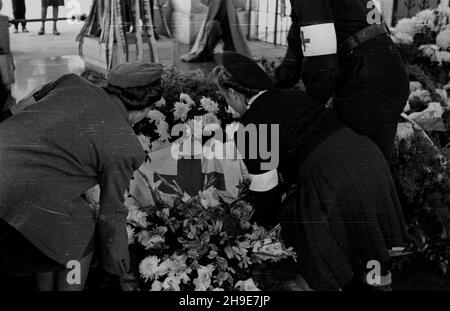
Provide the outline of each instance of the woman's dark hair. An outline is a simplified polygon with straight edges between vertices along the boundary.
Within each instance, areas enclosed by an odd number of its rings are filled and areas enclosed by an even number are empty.
[[[143,110],[151,106],[162,98],[163,92],[163,87],[161,81],[158,81],[150,85],[142,87],[128,88],[119,88],[108,84],[104,87],[105,91],[111,94],[117,96],[121,100],[128,110],[137,110],[135,111]]]
[[[216,66],[218,67],[214,68],[213,73],[219,85],[224,88],[231,88],[240,93],[244,95],[248,98],[250,98],[256,95],[260,92],[260,90],[252,89],[243,86],[232,77],[223,66]]]

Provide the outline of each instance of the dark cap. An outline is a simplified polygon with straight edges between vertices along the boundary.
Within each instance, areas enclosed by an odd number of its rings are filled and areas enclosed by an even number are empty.
[[[118,65],[117,67],[116,67],[109,70],[107,77],[107,83],[112,86],[120,88],[132,88],[143,87],[154,83],[161,79],[163,71],[163,66],[159,64],[153,63],[135,62]]]
[[[215,59],[218,64],[222,65],[227,72],[241,85],[250,89],[257,90],[267,90],[275,88],[275,84],[259,65],[253,60],[236,52],[226,51],[222,54],[216,54]]]

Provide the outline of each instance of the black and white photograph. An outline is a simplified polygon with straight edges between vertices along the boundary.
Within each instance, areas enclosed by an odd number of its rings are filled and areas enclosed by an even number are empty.
[[[450,0],[0,0],[0,294],[52,292],[117,293],[128,292],[163,300],[180,310],[258,309],[280,310],[283,294],[294,301],[331,292],[363,293],[368,297],[384,292],[450,292]]]

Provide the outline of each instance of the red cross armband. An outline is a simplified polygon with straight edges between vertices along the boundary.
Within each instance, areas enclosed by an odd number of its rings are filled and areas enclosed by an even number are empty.
[[[304,57],[311,57],[335,54],[337,53],[337,44],[336,33],[334,23],[325,23],[321,24],[317,24],[304,26],[301,26],[300,37],[301,35],[302,50]]]

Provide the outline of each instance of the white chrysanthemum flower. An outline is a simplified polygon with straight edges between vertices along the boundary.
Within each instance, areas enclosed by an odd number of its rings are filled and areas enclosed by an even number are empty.
[[[176,102],[174,106],[173,113],[175,120],[180,120],[183,122],[185,122],[187,118],[189,112],[191,108],[190,105],[182,102]]]
[[[423,88],[422,84],[420,82],[416,81],[411,81],[410,84],[410,92],[415,92],[417,90],[422,90]]]
[[[134,230],[131,226],[127,225],[128,244],[130,245],[133,244],[135,239],[134,234],[135,234]]]
[[[414,40],[412,36],[408,34],[400,32],[396,32],[392,37],[392,38],[396,44],[400,44],[411,45],[414,43]]]
[[[129,206],[128,207],[129,211],[128,212],[127,221],[134,224],[135,225],[142,228],[146,228],[148,225],[147,219],[148,215],[147,213],[143,212],[137,207],[133,205]]]
[[[163,113],[157,110],[150,110],[147,115],[147,118],[155,122],[157,122],[165,120],[165,117]]]
[[[237,288],[241,291],[260,291],[260,289],[258,289],[253,279],[252,278],[248,278],[250,279],[244,281],[240,281],[236,283],[235,288]]]
[[[397,138],[400,140],[406,140],[408,141],[414,136],[415,132],[413,125],[411,123],[407,122],[408,123],[400,123],[398,124],[397,133]]]
[[[438,47],[444,50],[448,50],[446,49],[450,48],[450,28],[447,28],[439,33],[436,38],[436,43]]]
[[[181,93],[180,96],[180,101],[191,106],[195,104],[194,100],[187,94],[183,93]]]
[[[417,20],[414,18],[405,18],[400,20],[397,24],[395,28],[395,34],[402,33],[406,34],[414,38],[415,34],[417,34],[418,33],[420,29],[417,24]]]
[[[212,208],[216,207],[220,205],[220,203],[218,199],[217,189],[215,187],[211,187],[206,190],[202,192],[199,193],[200,200],[202,205],[205,209]]]
[[[157,125],[157,129],[156,132],[160,135],[160,139],[161,141],[165,141],[169,140],[171,136],[170,137],[169,128],[169,124],[165,121],[161,120]]]
[[[141,277],[147,281],[150,280],[154,280],[157,275],[155,274],[158,270],[158,265],[160,261],[159,257],[153,256],[149,256],[151,257],[148,257],[143,260],[142,261],[139,266],[139,271],[141,275]]]
[[[203,97],[200,101],[201,105],[206,112],[216,114],[218,111],[219,113],[219,104],[209,98]]]

